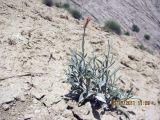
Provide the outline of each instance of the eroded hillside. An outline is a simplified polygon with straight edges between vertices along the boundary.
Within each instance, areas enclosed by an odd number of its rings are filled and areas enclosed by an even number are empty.
[[[83,20],[79,21],[75,20],[68,14],[66,10],[53,7],[48,7],[41,3],[41,1],[31,0],[7,0],[3,1],[1,0],[0,3],[0,97],[0,120],[29,120],[27,119],[36,120],[78,120],[77,116],[82,119],[87,120],[94,120],[97,116],[93,112],[89,103],[79,108],[76,102],[71,101],[67,102],[62,97],[69,92],[70,86],[64,82],[66,78],[64,70],[67,69],[67,65],[70,52],[69,48],[73,49],[80,50],[81,46],[80,47],[83,30]],[[134,87],[134,94],[144,100],[151,101],[151,104],[147,106],[127,106],[129,111],[134,111],[135,115],[131,115],[131,119],[136,120],[160,120],[160,110],[158,101],[160,101],[160,57],[157,55],[153,55],[145,51],[138,48],[139,43],[133,37],[119,36],[102,31],[98,24],[97,24],[92,21],[90,22],[86,32],[86,41],[85,48],[87,53],[92,53],[95,49],[97,56],[103,55],[106,52],[108,40],[113,41],[112,52],[116,61],[115,67],[119,66],[123,68],[118,74],[122,75],[122,79],[120,83],[124,89],[129,88],[130,84]],[[100,115],[101,120],[117,120],[119,117],[126,118],[122,115],[118,115],[113,112],[107,112],[103,115]]]
[[[81,10],[84,14],[85,15],[90,15],[96,21],[104,25],[104,23],[108,20],[114,20],[118,22],[119,22],[123,29],[123,31],[128,31],[130,32],[132,36],[136,37],[139,41],[150,48],[155,50],[160,51],[160,5],[160,1],[158,0],[101,0],[100,2],[96,0],[59,0],[63,2],[67,2],[77,9]],[[140,28],[140,32],[136,33],[131,30],[132,24],[136,24]],[[148,34],[151,36],[151,40],[148,41],[144,39],[144,34]]]

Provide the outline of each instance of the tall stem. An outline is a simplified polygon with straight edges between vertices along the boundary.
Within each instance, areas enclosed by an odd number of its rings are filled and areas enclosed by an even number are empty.
[[[85,40],[84,39],[85,35],[86,27],[84,27],[83,37],[82,42],[82,54],[84,58],[85,53],[84,52],[84,48]]]

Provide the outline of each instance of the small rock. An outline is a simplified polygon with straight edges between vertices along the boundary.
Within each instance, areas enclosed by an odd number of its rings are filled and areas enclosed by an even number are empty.
[[[17,100],[23,102],[25,102],[25,97],[23,96],[19,96],[15,98]]]
[[[78,116],[79,118],[84,119],[87,117],[90,112],[87,108],[86,106],[81,106],[81,109],[80,107],[76,107],[72,110],[74,115],[74,116]]]
[[[148,66],[149,67],[153,69],[158,69],[157,65],[152,62],[146,62],[146,63]]]
[[[72,110],[74,108],[72,106],[68,105],[67,108],[68,110]]]
[[[110,115],[103,115],[101,119],[102,120],[106,120],[106,118],[109,120],[119,120],[117,118],[109,114]]]
[[[131,68],[126,61],[121,61],[120,63],[126,67]]]
[[[40,113],[41,110],[35,110],[34,112],[35,114]]]
[[[39,102],[37,99],[33,99],[33,103],[36,104]]]
[[[47,97],[46,95],[44,100],[43,98],[43,102],[48,106],[56,104],[60,102],[61,101],[61,97],[56,95],[48,94]]]
[[[88,115],[90,113],[91,109],[91,103],[89,102],[88,101],[85,105],[84,114]]]
[[[23,102],[25,102],[26,99],[24,95],[20,97],[20,101]]]
[[[83,113],[85,115],[87,115],[91,112],[86,108],[85,108],[81,110],[80,109],[81,113]]]
[[[142,110],[142,111],[146,111],[143,107]]]
[[[139,61],[139,59],[132,55],[128,55],[128,58],[131,60],[135,61]]]
[[[158,99],[158,105],[160,105],[160,99]]]
[[[24,116],[24,120],[28,120],[32,118],[34,115],[33,114],[29,114]]]
[[[52,88],[48,88],[48,92],[52,92],[53,91]]]
[[[10,115],[12,116],[14,116],[18,113],[14,112],[11,112]]]
[[[52,109],[57,112],[62,112],[66,110],[67,106],[67,105],[62,99],[59,103],[52,105]],[[58,107],[57,108],[57,106],[58,106]]]
[[[126,67],[136,70],[137,69],[137,65],[135,63],[127,61],[121,61],[121,64],[125,66]]]
[[[9,104],[3,104],[2,107],[5,111],[9,110],[10,106]]]
[[[9,38],[8,40],[8,44],[11,45],[16,45],[17,44],[16,41]]]
[[[69,19],[68,16],[60,15],[60,18],[68,20]]]
[[[70,118],[73,117],[73,114],[71,110],[65,110],[62,115],[62,116],[66,118]]]
[[[37,92],[32,92],[32,96],[38,100],[41,100],[45,95],[43,93]]]

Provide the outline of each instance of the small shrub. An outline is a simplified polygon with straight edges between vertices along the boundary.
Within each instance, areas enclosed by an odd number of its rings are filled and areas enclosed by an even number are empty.
[[[68,3],[64,3],[63,5],[63,9],[64,8],[68,10],[70,9],[70,5]]]
[[[154,51],[148,48],[147,48],[142,44],[134,46],[136,49],[140,49],[145,51],[151,54],[152,55],[156,54],[154,52]]]
[[[77,10],[70,10],[71,15],[76,19],[80,20],[82,18],[82,14]]]
[[[145,33],[144,37],[146,40],[150,40],[150,35],[146,34]]]
[[[80,52],[75,51],[71,51],[71,57],[69,67],[67,73],[67,81],[71,86],[70,97],[75,100],[81,105],[82,105],[88,101],[90,101],[95,107],[100,106],[106,110],[109,109],[107,108],[113,109],[112,102],[115,100],[126,100],[132,97],[132,87],[131,89],[126,91],[119,88],[117,84],[116,83],[120,78],[121,77],[116,77],[116,74],[119,69],[112,71],[112,67],[115,62],[113,59],[113,55],[110,54],[111,45],[108,42],[108,50],[107,55],[104,56],[104,61],[102,61],[95,56],[89,58],[85,52],[84,47],[85,43],[84,39],[85,35],[85,30],[89,20],[88,20],[84,26],[84,30],[82,42],[82,51]],[[127,111],[122,110],[120,106],[114,108],[114,110],[120,111],[123,113],[124,111],[125,116],[129,117]]]
[[[43,0],[43,2],[46,6],[51,7],[55,4],[54,3],[52,0]]]
[[[106,31],[110,31],[114,32],[119,35],[121,34],[121,28],[119,24],[117,22],[113,21],[107,21],[105,24],[104,28]]]
[[[59,2],[56,2],[55,5],[57,8],[61,8],[62,6],[63,5]]]
[[[146,49],[146,51],[152,55],[154,55],[154,51],[150,49]]]
[[[137,32],[137,34],[140,30],[140,29],[137,25],[133,24],[132,29],[133,32]]]
[[[142,50],[146,50],[146,47],[142,44],[137,46],[139,47],[138,48]]]
[[[130,36],[130,33],[128,31],[123,34],[129,36]]]

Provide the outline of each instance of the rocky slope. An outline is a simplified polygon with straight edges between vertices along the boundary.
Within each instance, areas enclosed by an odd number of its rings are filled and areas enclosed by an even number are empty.
[[[69,58],[70,48],[80,50],[81,39],[83,30],[82,30],[84,21],[78,21],[72,18],[65,10],[54,7],[48,7],[42,4],[41,1],[31,0],[6,0],[4,1],[0,0],[0,77],[0,120],[29,120],[27,119],[36,120],[78,120],[76,119],[91,120],[97,119],[106,120],[116,120],[121,118],[119,117],[126,118],[122,115],[118,115],[114,112],[107,112],[103,115],[98,115],[96,111],[93,111],[89,103],[79,108],[76,102],[71,101],[67,102],[62,99],[62,96],[69,92],[70,86],[63,82],[66,78],[64,70],[67,69],[67,59]],[[118,74],[122,75],[121,85],[126,89],[131,85],[134,87],[134,94],[145,101],[150,101],[151,105],[133,106],[127,106],[129,111],[134,111],[135,115],[130,114],[132,120],[160,120],[160,107],[158,101],[160,101],[160,56],[151,54],[138,48],[139,43],[133,37],[119,36],[102,31],[99,25],[91,21],[87,29],[85,49],[87,53],[93,52],[93,47],[96,51],[97,57],[105,53],[107,49],[107,44],[108,40],[113,41],[113,48],[112,52],[116,61],[115,67],[121,67],[123,68]]]
[[[154,50],[160,51],[160,1],[158,0],[101,0],[100,2],[96,0],[59,0],[63,2],[65,2],[63,1],[70,3],[68,4],[72,4],[72,7],[76,7],[76,9],[79,8],[84,14],[85,15],[90,15],[96,21],[102,24],[103,25],[106,20],[112,20],[112,19],[118,22],[119,22],[123,29],[123,31],[128,31],[132,34],[131,35],[136,37],[140,42]],[[132,32],[131,28],[133,24],[134,24],[138,25],[140,29],[140,33],[136,33]],[[151,40],[148,41],[144,39],[144,34],[148,34],[151,36]]]

